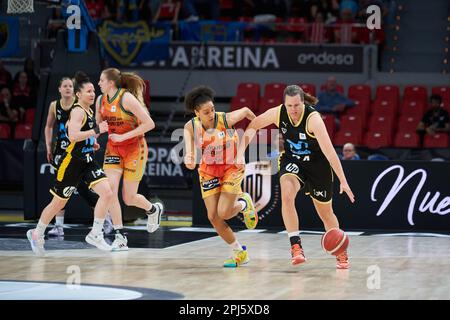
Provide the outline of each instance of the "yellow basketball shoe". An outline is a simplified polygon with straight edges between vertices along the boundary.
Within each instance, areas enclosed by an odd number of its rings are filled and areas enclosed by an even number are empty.
[[[246,205],[245,209],[240,213],[242,213],[244,218],[244,222],[248,230],[249,229],[253,229],[257,226],[258,222],[258,215],[252,200],[251,196],[247,193],[243,192],[239,198],[240,201],[241,199],[245,201]]]
[[[243,250],[233,250],[233,257],[231,257],[224,261],[224,267],[233,268],[246,264],[250,261],[247,250],[246,251],[246,246],[242,246]]]

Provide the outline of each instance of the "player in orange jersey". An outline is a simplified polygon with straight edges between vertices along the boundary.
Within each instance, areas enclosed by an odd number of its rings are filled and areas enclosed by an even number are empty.
[[[151,203],[142,195],[137,193],[140,182],[143,176],[148,156],[148,149],[144,134],[156,127],[148,112],[143,101],[144,80],[134,73],[124,73],[114,68],[104,69],[98,82],[102,92],[96,103],[97,109],[96,117],[98,124],[105,119],[108,123],[109,128],[108,132],[109,136],[106,149],[103,168],[111,184],[112,190],[115,195],[110,210],[116,232],[116,238],[112,246],[114,251],[128,250],[126,238],[121,231],[123,229],[120,204],[118,197],[118,190],[120,182],[123,175],[122,197],[124,202],[127,206],[134,206],[144,209],[148,216],[147,228],[148,232],[154,232],[159,226],[163,207],[161,203]]]
[[[247,251],[237,240],[232,230],[225,221],[242,212],[247,228],[252,229],[256,227],[258,220],[258,216],[249,194],[242,192],[241,185],[244,175],[244,167],[235,164],[238,141],[238,135],[232,126],[245,118],[252,120],[256,115],[248,108],[243,108],[229,113],[215,112],[214,99],[214,92],[210,87],[200,86],[195,88],[186,95],[185,100],[186,109],[195,116],[184,126],[184,132],[186,152],[184,160],[187,167],[191,170],[195,169],[197,156],[201,153],[201,158],[198,170],[202,194],[208,214],[208,218],[219,235],[233,249],[233,256],[224,262],[224,267],[236,267],[249,262]]]

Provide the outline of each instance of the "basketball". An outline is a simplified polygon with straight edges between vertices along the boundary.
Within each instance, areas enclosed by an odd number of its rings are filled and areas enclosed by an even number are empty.
[[[343,230],[335,228],[329,230],[323,235],[321,240],[322,248],[328,253],[337,256],[346,250],[349,244],[349,239]]]

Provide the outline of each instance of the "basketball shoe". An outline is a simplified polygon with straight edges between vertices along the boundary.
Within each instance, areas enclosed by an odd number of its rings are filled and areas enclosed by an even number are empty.
[[[127,245],[127,237],[122,234],[118,232],[118,233],[115,234],[115,239],[112,244],[111,247],[112,247],[112,251],[128,251],[129,249]]]
[[[246,206],[242,212],[244,218],[244,222],[248,230],[249,229],[253,229],[257,226],[258,220],[258,215],[255,209],[251,196],[247,193],[243,192],[239,199],[240,200],[244,200],[246,204]]]
[[[163,204],[159,202],[155,202],[152,206],[156,209],[153,213],[147,212],[148,219],[147,222],[147,230],[150,234],[154,232],[159,228],[161,220],[161,215],[163,214],[164,210]]]
[[[112,249],[112,247],[104,240],[103,233],[95,234],[91,231],[85,238],[86,242],[94,246],[103,251],[111,251]]]
[[[27,231],[27,238],[29,241],[32,249],[35,254],[39,256],[43,256],[45,255],[44,242],[45,244],[44,236],[39,237],[35,229],[31,229]]]
[[[299,244],[295,244],[291,246],[291,261],[292,265],[297,265],[303,263],[307,260],[304,254],[304,252],[302,248]]]
[[[64,236],[64,230],[62,226],[55,225],[47,234],[49,236],[60,237]]]
[[[224,267],[233,268],[246,264],[250,261],[247,250],[246,251],[246,246],[242,246],[243,250],[233,250],[233,256],[224,261]]]

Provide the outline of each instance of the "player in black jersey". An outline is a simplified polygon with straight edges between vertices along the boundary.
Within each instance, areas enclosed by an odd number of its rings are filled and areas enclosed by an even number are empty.
[[[284,104],[272,108],[254,119],[248,126],[240,147],[239,154],[241,159],[247,146],[254,136],[257,130],[273,124],[277,125],[284,142],[284,149],[279,158],[279,170],[282,200],[282,214],[284,223],[290,239],[291,245],[292,264],[296,265],[306,261],[301,244],[299,233],[299,222],[295,204],[295,198],[300,189],[304,188],[306,194],[311,196],[317,212],[324,224],[326,230],[333,228],[339,228],[339,224],[332,207],[333,177],[333,169],[339,179],[340,183],[340,193],[345,192],[353,204],[354,196],[348,184],[339,159],[329,137],[324,123],[319,113],[311,106],[318,102],[316,98],[305,93],[299,86],[291,85],[284,90]],[[344,269],[349,267],[347,252],[337,256],[337,268]]]
[[[86,237],[86,241],[102,250],[110,251],[111,247],[104,240],[102,230],[105,216],[112,198],[112,191],[109,183],[101,167],[94,159],[93,153],[99,146],[96,142],[96,135],[109,131],[105,120],[96,126],[93,110],[89,107],[95,102],[95,90],[93,85],[84,73],[78,72],[75,77],[75,93],[79,101],[72,106],[67,124],[67,132],[70,143],[59,165],[54,185],[50,191],[53,195],[53,199],[42,213],[36,229],[28,230],[27,237],[30,242],[32,249],[36,254],[41,255],[45,254],[44,245],[44,233],[47,226],[56,214],[64,208],[68,200],[81,181],[85,183],[99,195],[94,212],[94,223],[91,231]]]
[[[67,129],[66,125],[69,118],[70,110],[76,101],[76,97],[74,96],[73,83],[72,79],[68,77],[63,77],[59,83],[58,90],[60,94],[60,99],[51,102],[49,108],[45,130],[44,129],[47,155],[47,159],[54,169],[57,170],[65,153],[67,148],[70,144],[70,140],[67,136]],[[88,189],[88,186],[84,183],[80,183],[76,190],[92,209],[94,208],[98,199],[98,195]],[[64,209],[55,216],[55,227],[48,232],[48,236],[57,236],[59,237],[64,235],[63,224],[64,226]],[[104,228],[106,234],[112,228],[112,224],[107,216]],[[56,122],[56,136],[55,143],[52,144],[53,132]]]

